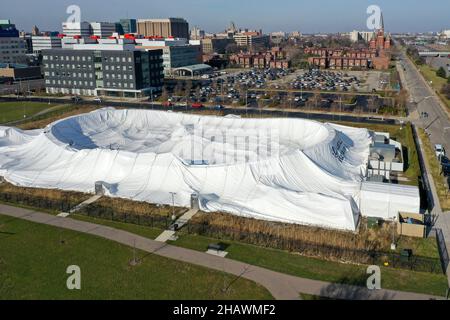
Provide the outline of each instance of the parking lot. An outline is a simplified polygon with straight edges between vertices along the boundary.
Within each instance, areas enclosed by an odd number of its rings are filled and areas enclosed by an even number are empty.
[[[361,82],[357,77],[344,72],[322,71],[318,69],[313,69],[302,74],[298,76],[289,84],[292,89],[314,90],[329,91],[358,91],[360,86]]]
[[[194,85],[190,86],[185,82],[182,86],[168,85],[166,88],[169,94],[169,102],[180,102],[180,101],[208,103],[247,104],[248,100],[257,97],[247,93],[252,89],[261,89],[266,88],[269,82],[281,79],[288,75],[293,71],[282,69],[268,69],[252,69],[245,71],[238,71],[231,74],[217,74],[210,79],[205,78],[198,81]]]
[[[331,111],[338,112],[376,113],[378,109],[386,102],[381,98],[376,96],[364,95],[354,95],[344,92],[316,93],[309,91],[302,92],[302,91],[273,90],[267,86],[267,81],[262,72],[249,77],[245,74],[238,78],[232,77],[221,79],[199,81],[194,86],[185,85],[183,91],[179,85],[177,90],[168,90],[167,100],[163,99],[165,106],[198,104],[203,105],[212,105],[218,108],[225,105],[230,106],[246,106],[249,108],[282,108]],[[274,74],[269,76],[278,77]]]

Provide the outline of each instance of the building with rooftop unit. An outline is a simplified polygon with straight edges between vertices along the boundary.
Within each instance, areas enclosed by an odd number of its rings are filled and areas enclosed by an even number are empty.
[[[12,24],[10,20],[0,20],[0,63],[15,63],[22,64],[27,63],[27,58],[28,48],[27,43],[20,35],[14,24]]]
[[[98,39],[97,43],[75,43],[71,49],[60,49],[42,50],[46,92],[54,94],[59,93],[73,95],[85,95],[96,96],[101,95],[127,97],[136,97],[147,96],[162,89],[163,79],[162,50],[145,51],[136,49],[133,41],[126,39]]]
[[[49,49],[53,49],[62,48],[62,41],[60,37],[56,36],[32,36],[32,43],[33,53],[41,53],[43,49],[44,50]]]
[[[182,18],[169,18],[165,19],[137,19],[137,33],[147,37],[150,36],[158,36],[166,38],[171,37],[178,38],[182,38],[189,39],[189,25],[187,21]]]
[[[147,39],[135,39],[137,48],[144,49],[148,51],[155,50],[162,50],[163,54],[163,59],[164,75],[171,75],[174,69],[186,66],[198,64],[201,62],[201,50],[200,45],[190,45],[187,41],[187,39],[171,38],[166,39],[158,38],[151,38],[147,37]]]

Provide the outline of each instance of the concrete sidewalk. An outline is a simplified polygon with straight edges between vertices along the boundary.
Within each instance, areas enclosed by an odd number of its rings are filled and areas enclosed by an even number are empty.
[[[82,221],[59,217],[35,211],[0,204],[0,214],[35,222],[63,228],[97,236],[136,248],[149,253],[193,264],[228,273],[251,280],[267,288],[274,298],[278,299],[289,300],[299,299],[299,292],[307,294],[339,299],[355,299],[362,300],[366,299],[379,300],[418,300],[443,299],[441,297],[391,290],[379,290],[371,291],[363,287],[353,286],[306,279],[284,274],[233,260],[219,257],[196,251],[169,245],[146,238],[124,231],[105,226]]]

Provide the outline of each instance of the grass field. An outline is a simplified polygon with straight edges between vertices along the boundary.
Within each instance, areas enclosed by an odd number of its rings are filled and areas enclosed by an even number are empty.
[[[0,123],[5,123],[22,120],[26,119],[46,110],[54,108],[58,105],[54,104],[51,104],[39,102],[18,101],[16,102],[0,102]]]
[[[169,244],[204,252],[210,243],[223,242],[226,246],[227,258],[236,260],[283,273],[311,279],[340,283],[354,284],[364,286],[367,278],[366,273],[367,266],[335,262],[303,256],[285,251],[261,247],[234,241],[226,241],[202,236],[181,234],[178,240]],[[382,287],[387,289],[400,290],[444,296],[447,286],[447,279],[445,275],[439,274],[416,272],[382,267]],[[437,247],[435,239],[416,239],[402,237],[398,243],[398,250],[409,247],[417,255],[429,257],[438,257]],[[114,227],[154,239],[162,230],[140,226],[134,226],[124,223],[119,223],[77,215],[72,215],[73,218]]]
[[[123,230],[145,237],[153,240],[157,238],[163,231],[162,229],[143,226],[127,223],[95,218],[87,216],[80,214],[74,214],[70,216],[77,220],[100,224],[119,229]]]
[[[82,105],[66,105],[61,108],[52,109],[51,111],[44,114],[36,117],[29,121],[24,121],[19,124],[18,127],[25,130],[36,129],[43,128],[49,124],[58,120],[72,116],[93,111],[99,108],[98,106]]]
[[[283,273],[306,278],[331,282],[336,283],[343,283],[364,286],[367,278],[366,273],[367,266],[361,265],[347,264],[306,257],[284,251],[259,247],[251,245],[227,241],[223,241],[227,246],[228,258],[241,261]],[[417,272],[381,267],[382,273],[381,277],[382,281],[381,288],[430,294],[444,296],[447,286],[447,279],[445,275],[428,273]],[[181,235],[179,239],[171,244],[200,251],[205,251],[209,243],[215,243],[219,240],[193,235]]]
[[[423,129],[419,129],[418,133],[423,144],[423,149],[428,163],[431,169],[431,174],[433,177],[434,182],[438,195],[441,207],[443,211],[450,210],[450,192],[447,185],[445,181],[445,177],[440,174],[441,168],[439,161],[436,157],[434,149],[429,138]]]
[[[227,274],[137,251],[137,256],[142,259],[139,265],[132,267],[129,263],[133,256],[132,248],[110,241],[93,236],[0,215],[0,299],[271,299],[272,297],[266,289],[250,281]],[[65,287],[68,276],[65,269],[70,265],[78,265],[81,269],[81,290],[69,290]],[[224,292],[223,288],[230,285],[229,291]]]
[[[446,104],[447,108],[449,108],[450,110],[450,100],[446,98],[442,93],[441,95],[441,89],[443,85],[447,83],[447,79],[442,78],[437,76],[436,74],[436,70],[432,68],[428,65],[424,64],[425,65],[416,65],[416,66],[420,71],[421,73],[431,86],[434,90],[440,97],[442,101]],[[429,82],[432,81],[432,83]]]

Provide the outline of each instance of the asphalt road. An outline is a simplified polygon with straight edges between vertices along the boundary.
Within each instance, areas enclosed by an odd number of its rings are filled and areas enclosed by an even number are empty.
[[[406,84],[413,102],[408,104],[409,114],[411,115],[411,119],[417,126],[425,129],[429,134],[432,144],[442,144],[447,151],[450,152],[450,122],[447,114],[443,109],[440,103],[439,97],[432,91],[416,68],[402,51],[401,62],[405,68],[404,73],[406,80]],[[420,116],[421,112],[428,112],[428,118],[421,118]]]
[[[261,109],[256,107],[240,108],[226,107],[220,110],[226,115],[252,115],[256,117],[263,115],[278,117],[301,118],[320,121],[328,121],[330,122],[339,121],[378,124],[388,124],[393,125],[399,122],[395,119],[374,114],[373,116],[363,115],[359,116],[355,115],[324,113],[317,113],[298,111],[293,111],[274,109]],[[89,105],[98,104],[105,107],[121,107],[143,109],[166,110],[171,110],[175,112],[194,110],[190,105],[175,105],[172,107],[166,107],[157,102],[152,103],[148,102],[112,101],[102,101],[101,103],[90,100],[82,100],[77,103]],[[18,98],[14,97],[0,97],[0,101],[29,101],[48,102],[60,104],[74,104],[73,100],[51,97],[22,97]],[[215,110],[210,107],[209,110]]]

